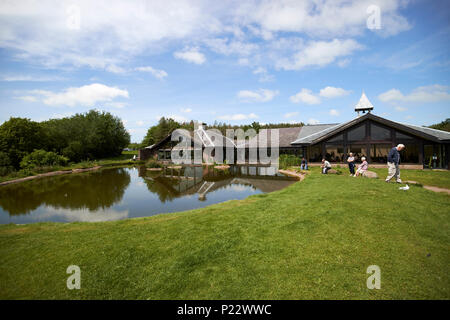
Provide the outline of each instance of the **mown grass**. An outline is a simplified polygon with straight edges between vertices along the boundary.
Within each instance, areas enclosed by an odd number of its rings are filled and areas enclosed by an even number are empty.
[[[253,196],[241,201],[231,201],[192,211],[111,222],[93,223],[42,223],[27,225],[0,225],[0,299],[298,299],[450,299],[450,276],[447,268],[450,263],[449,196],[432,192],[416,186],[407,191],[400,191],[397,184],[387,184],[380,180],[350,178],[345,175],[321,175],[314,170],[305,180],[280,191]],[[81,290],[66,289],[66,268],[73,264],[81,267]],[[378,265],[381,269],[381,290],[369,290],[366,286],[368,265]]]

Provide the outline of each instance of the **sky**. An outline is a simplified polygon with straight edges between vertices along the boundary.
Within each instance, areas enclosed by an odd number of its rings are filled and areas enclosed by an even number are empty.
[[[156,124],[161,116],[171,117],[178,121],[196,120],[210,124],[215,121],[233,124],[295,122],[314,124],[345,122],[355,117],[354,108],[363,90],[374,106],[373,113],[395,121],[420,125],[429,125],[443,121],[450,116],[450,1],[391,0],[233,1],[174,0],[96,1],[42,1],[2,0],[0,7],[0,124],[12,117],[23,117],[38,121],[69,116],[93,109],[108,111],[121,118],[133,142],[140,142],[149,127]]]

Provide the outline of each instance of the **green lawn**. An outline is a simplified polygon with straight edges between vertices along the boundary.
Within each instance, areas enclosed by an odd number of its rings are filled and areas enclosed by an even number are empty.
[[[320,175],[315,169],[306,179],[278,192],[253,196],[241,201],[231,201],[192,211],[112,222],[90,223],[11,225],[0,226],[0,299],[197,299],[427,299],[450,299],[450,245],[449,214],[450,196],[431,192],[415,185],[408,191],[398,190],[398,185],[384,183],[382,179],[351,178],[346,175]],[[66,290],[66,268],[73,264],[81,267],[81,290]],[[378,265],[381,269],[381,290],[369,290],[366,286],[366,270],[369,265]]]

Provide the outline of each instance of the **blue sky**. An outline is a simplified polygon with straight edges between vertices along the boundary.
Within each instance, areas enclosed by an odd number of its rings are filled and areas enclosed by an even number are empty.
[[[392,120],[420,125],[430,125],[450,117],[450,51],[450,5],[447,1],[393,0],[325,1],[181,1],[22,1],[0,2],[0,123],[12,117],[26,117],[37,121],[67,116],[92,109],[106,110],[120,117],[135,143],[141,141],[148,128],[156,123],[161,115],[179,120],[198,120],[212,124],[215,120],[232,124],[285,122],[334,123],[349,120],[355,116],[353,109],[363,89],[374,106],[374,113]]]

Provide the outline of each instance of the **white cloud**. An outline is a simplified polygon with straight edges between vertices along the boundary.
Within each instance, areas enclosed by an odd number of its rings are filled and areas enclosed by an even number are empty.
[[[20,96],[15,98],[18,99],[29,102],[36,102],[38,100],[37,97],[33,96]]]
[[[249,22],[253,22],[260,26],[261,32],[301,32],[312,36],[329,37],[345,35],[349,35],[353,36],[362,34],[367,28],[366,23],[368,16],[366,12],[369,5],[377,5],[381,8],[382,18],[382,28],[381,32],[385,35],[393,35],[411,28],[406,19],[398,14],[398,10],[408,2],[397,0],[364,0],[342,1],[331,0],[315,1],[282,1],[263,1],[254,6],[248,4],[245,13]]]
[[[314,66],[323,67],[333,62],[338,58],[350,55],[355,51],[363,48],[364,47],[352,39],[343,40],[335,39],[331,41],[310,41],[308,45],[295,54],[291,59],[282,59],[277,63],[277,67],[286,70],[299,70],[309,66]]]
[[[329,115],[334,116],[339,116],[340,114],[340,112],[339,111],[335,109],[332,109],[329,111]]]
[[[199,64],[203,64],[206,60],[205,55],[200,52],[198,47],[194,47],[196,48],[186,48],[182,51],[178,51],[174,53],[174,57],[178,59],[181,59],[191,63]]]
[[[347,95],[351,92],[344,89],[328,86],[322,89],[321,88],[319,95],[323,97],[329,98],[333,98]]]
[[[43,82],[58,81],[65,80],[64,78],[55,76],[45,76],[25,75],[6,75],[1,78],[1,81],[14,82],[26,81],[29,82]]]
[[[259,48],[258,44],[252,43],[248,43],[236,40],[230,40],[227,38],[217,38],[213,39],[208,39],[204,41],[207,46],[213,51],[227,56],[233,54],[243,56],[248,56]]]
[[[140,120],[136,121],[136,124],[139,126],[143,126],[144,125],[144,121]]]
[[[128,91],[120,89],[116,87],[111,87],[97,83],[92,84],[79,87],[73,87],[66,89],[62,92],[58,93],[44,90],[33,90],[29,92],[37,99],[39,98],[44,104],[54,106],[78,106],[76,105],[93,107],[96,103],[108,103],[118,97],[128,98],[129,96]]]
[[[308,119],[307,124],[312,125],[318,124],[321,122],[318,120],[313,118],[309,118],[311,119]]]
[[[163,70],[154,69],[153,67],[149,66],[142,66],[144,67],[139,67],[135,68],[135,70],[143,72],[147,72],[152,74],[155,77],[159,79],[162,79],[168,76],[167,72]]]
[[[292,112],[284,114],[284,118],[291,118],[298,115],[300,113],[298,112]]]
[[[253,74],[258,75],[259,77],[258,81],[261,82],[270,82],[274,80],[275,78],[273,75],[269,74],[266,68],[261,67],[257,67],[253,72]]]
[[[126,73],[127,71],[126,69],[115,64],[110,64],[105,66],[105,70],[109,72],[119,74]]]
[[[294,95],[290,97],[290,100],[294,103],[300,103],[300,102],[312,105],[313,104],[318,104],[321,102],[319,98],[313,94],[311,90],[303,88],[302,87],[301,91]]]
[[[396,105],[395,110],[399,112],[403,112],[409,110],[405,107],[397,106]]]
[[[258,116],[256,114],[252,113],[248,114],[234,114],[219,116],[218,118],[222,120],[226,120],[237,121],[241,120],[254,119],[258,118]]]
[[[404,95],[400,90],[396,89],[392,89],[387,91],[383,93],[378,96],[379,100],[383,102],[402,102],[423,103],[427,103],[445,101],[450,101],[450,87],[437,84],[433,85],[423,86],[417,88],[411,91],[411,93]]]
[[[181,111],[183,113],[191,113],[192,111],[192,109],[190,108],[181,108],[180,112]]]
[[[366,33],[367,7],[374,3],[382,9],[382,29],[376,32],[385,35],[393,35],[410,28],[408,21],[399,13],[409,2],[404,0],[349,0],[293,1],[289,0],[269,1],[229,1],[213,4],[208,0],[190,1],[186,0],[170,1],[161,0],[143,1],[99,0],[58,1],[46,0],[0,1],[0,13],[2,17],[2,29],[0,33],[0,47],[10,50],[16,58],[54,68],[67,67],[86,67],[122,73],[128,69],[122,65],[137,56],[148,53],[157,54],[168,51],[173,45],[206,46],[217,53],[225,55],[236,54],[240,56],[257,55],[265,50],[258,40],[269,43],[277,41],[280,35],[288,33],[304,38],[345,39]],[[359,46],[351,40],[334,40],[330,42],[312,42],[297,55],[291,65],[284,66],[289,69],[297,69],[307,65],[322,66],[350,54]],[[194,63],[202,63],[206,60],[203,54],[196,50],[180,52],[178,56]],[[69,28],[68,24],[72,17],[67,10],[69,5],[75,5],[81,11],[79,28]],[[330,48],[330,54],[324,54],[320,46]],[[253,57],[245,61],[252,63]],[[247,39],[257,39],[249,43]]]
[[[244,90],[239,91],[237,95],[240,100],[247,102],[267,102],[272,100],[275,96],[279,94],[279,91],[275,90],[264,89],[260,89],[256,91]]]

